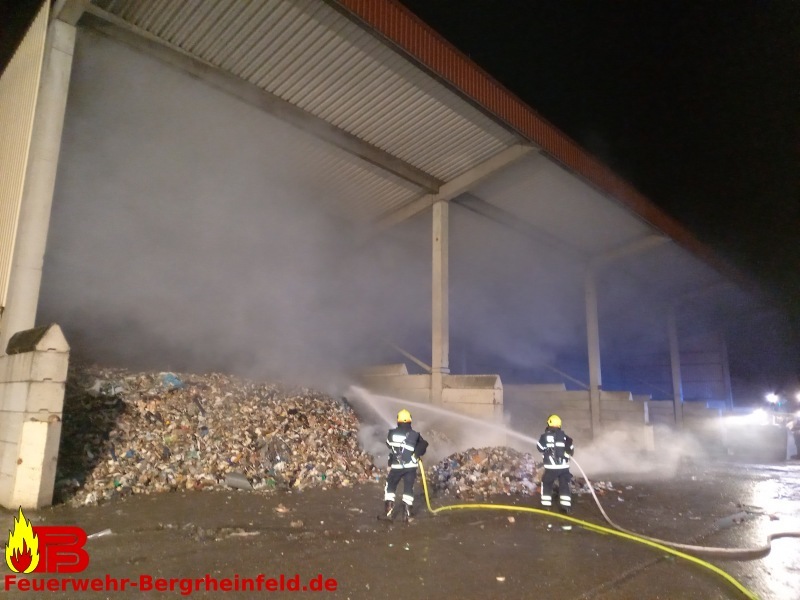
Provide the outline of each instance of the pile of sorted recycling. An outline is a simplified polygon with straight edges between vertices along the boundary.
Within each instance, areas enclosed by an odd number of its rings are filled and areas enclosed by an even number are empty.
[[[348,404],[312,390],[246,381],[222,374],[131,373],[125,370],[78,366],[70,371],[65,395],[64,416],[56,484],[56,497],[71,504],[92,504],[120,496],[167,491],[233,488],[253,490],[300,489],[316,486],[346,486],[373,479],[377,469],[358,443],[358,419]]]
[[[429,484],[436,492],[462,499],[482,498],[502,494],[532,495],[538,491],[537,483],[541,480],[541,462],[537,463],[531,453],[523,453],[507,447],[489,447],[478,449],[472,448],[466,451],[452,454],[435,465],[428,472]]]

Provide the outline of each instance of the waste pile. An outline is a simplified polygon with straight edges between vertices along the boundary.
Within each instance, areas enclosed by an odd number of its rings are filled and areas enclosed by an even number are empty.
[[[252,382],[221,374],[134,373],[121,369],[79,366],[71,369],[66,388],[60,453],[56,479],[56,498],[71,504],[92,504],[121,496],[167,491],[236,488],[251,490],[297,490],[317,486],[346,486],[374,479],[378,473],[372,459],[358,444],[358,419],[348,403],[306,388],[285,388],[277,384]]]
[[[494,495],[503,494],[533,495],[538,492],[538,483],[541,479],[542,463],[536,462],[530,453],[522,453],[509,447],[488,447],[477,449],[473,448],[453,454],[434,465],[427,473],[431,487],[437,492],[461,499],[483,498]]]

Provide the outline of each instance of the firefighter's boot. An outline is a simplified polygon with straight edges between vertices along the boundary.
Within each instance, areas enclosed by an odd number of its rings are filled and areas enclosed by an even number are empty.
[[[394,510],[394,501],[385,501],[385,503],[384,514],[387,519],[391,519],[392,518],[392,514]]]
[[[411,507],[405,503],[404,502],[402,511],[401,516],[403,522],[406,523],[410,522],[412,519],[411,511]]]

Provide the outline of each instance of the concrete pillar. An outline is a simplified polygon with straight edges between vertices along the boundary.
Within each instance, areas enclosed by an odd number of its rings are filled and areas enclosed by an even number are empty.
[[[32,328],[35,323],[41,280],[44,255],[49,226],[51,209],[76,35],[75,26],[54,19],[49,25],[42,73],[36,106],[31,144],[20,211],[14,254],[10,274],[6,306],[0,322],[0,354],[4,353],[8,342],[14,333]]]
[[[593,438],[599,434],[601,425],[600,416],[600,396],[602,385],[599,330],[598,305],[596,282],[596,273],[590,269],[587,273],[585,280],[585,291],[587,338],[589,369],[589,382],[592,434]]]
[[[59,327],[54,325],[20,332],[12,338],[8,354],[0,357],[0,505],[10,509],[22,508],[40,508],[52,503],[60,439],[64,396],[69,357],[69,348]]]
[[[433,206],[432,239],[432,324],[431,403],[436,404],[442,404],[443,376],[449,373],[449,219],[449,205],[447,201],[437,201]]]
[[[670,308],[668,318],[668,331],[672,379],[674,416],[676,425],[679,429],[683,427],[683,398],[681,374],[680,354],[677,325],[677,319],[675,309]]]

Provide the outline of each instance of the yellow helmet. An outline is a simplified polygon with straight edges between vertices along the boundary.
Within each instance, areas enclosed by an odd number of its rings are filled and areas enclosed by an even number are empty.
[[[547,425],[550,427],[560,428],[562,424],[561,418],[557,415],[553,414],[548,417],[547,421]]]
[[[398,412],[397,417],[397,423],[411,423],[412,419],[411,414],[408,410],[403,409]]]

